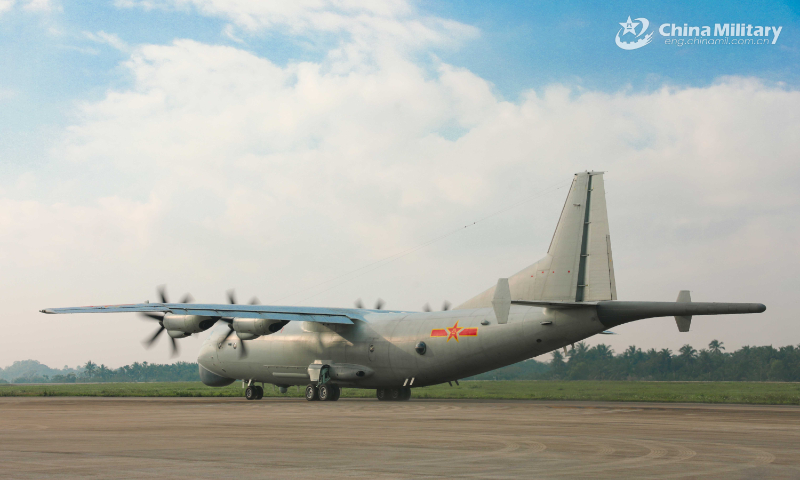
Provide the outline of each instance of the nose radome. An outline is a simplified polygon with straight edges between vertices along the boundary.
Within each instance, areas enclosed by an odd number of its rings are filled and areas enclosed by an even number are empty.
[[[198,357],[198,363],[207,369],[212,371],[216,370],[215,366],[216,362],[216,349],[213,344],[209,342],[205,342],[201,347]]]

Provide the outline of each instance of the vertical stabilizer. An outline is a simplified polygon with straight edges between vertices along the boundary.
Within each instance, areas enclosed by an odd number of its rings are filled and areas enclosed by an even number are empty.
[[[603,178],[602,172],[583,172],[575,175],[547,254],[543,259],[509,278],[512,300],[543,301],[584,301],[617,300]],[[458,308],[479,308],[491,306],[495,286],[459,306]]]

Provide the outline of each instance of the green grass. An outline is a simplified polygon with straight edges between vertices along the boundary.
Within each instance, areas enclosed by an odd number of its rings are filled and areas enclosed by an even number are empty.
[[[614,401],[713,403],[766,404],[800,405],[800,383],[716,382],[644,382],[622,381],[463,381],[460,386],[439,385],[414,389],[412,398],[447,399],[517,399],[540,400]],[[0,384],[0,396],[85,396],[108,397],[242,397],[243,393],[240,382],[224,388],[208,387],[199,382],[171,382],[167,383],[120,383],[40,385]],[[265,397],[301,397],[304,391],[293,386],[285,396],[268,384],[265,388]],[[374,390],[344,389],[342,397],[347,398],[374,398]]]

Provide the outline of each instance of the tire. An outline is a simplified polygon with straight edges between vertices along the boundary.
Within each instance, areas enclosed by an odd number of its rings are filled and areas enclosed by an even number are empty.
[[[388,400],[388,398],[387,389],[382,388],[378,388],[376,391],[376,396],[379,401],[383,401]]]
[[[305,396],[307,401],[314,401],[319,400],[318,391],[315,385],[311,384],[306,387]]]
[[[341,395],[341,387],[335,385],[334,390],[335,395],[332,399],[332,401],[338,401]]]
[[[264,392],[263,387],[259,386],[255,387],[257,390],[257,395],[256,400],[259,400],[263,398]]]
[[[403,387],[402,390],[402,395],[401,400],[406,401],[408,401],[411,397],[411,388],[407,387]]]
[[[255,400],[257,397],[257,392],[256,387],[252,386],[248,386],[250,387],[247,387],[245,392],[245,396],[247,400]]]
[[[388,389],[388,394],[389,400],[394,401],[402,400],[403,396],[403,389],[401,388],[390,388],[392,389]]]
[[[323,384],[317,388],[318,392],[319,400],[322,401],[331,401],[335,395],[333,389],[328,385]]]

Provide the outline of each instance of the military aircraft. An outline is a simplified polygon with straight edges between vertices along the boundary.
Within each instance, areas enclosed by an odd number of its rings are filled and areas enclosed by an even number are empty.
[[[160,328],[148,343],[152,343],[165,329],[175,349],[175,339],[210,331],[199,352],[198,360],[201,380],[208,386],[226,386],[241,378],[248,401],[262,398],[264,384],[277,385],[284,394],[289,386],[305,386],[306,400],[337,401],[343,388],[376,389],[378,400],[409,400],[412,388],[456,381],[562,348],[625,323],[648,318],[674,316],[680,332],[688,332],[693,315],[761,313],[767,309],[762,303],[708,303],[692,302],[688,291],[680,291],[676,302],[621,301],[617,298],[602,171],[576,173],[546,256],[513,276],[499,279],[495,285],[452,310],[418,312],[357,308],[334,308],[237,304],[231,294],[230,304],[193,304],[188,297],[181,303],[169,303],[162,290],[160,303],[152,303],[44,309],[47,314],[139,312],[157,321]]]

